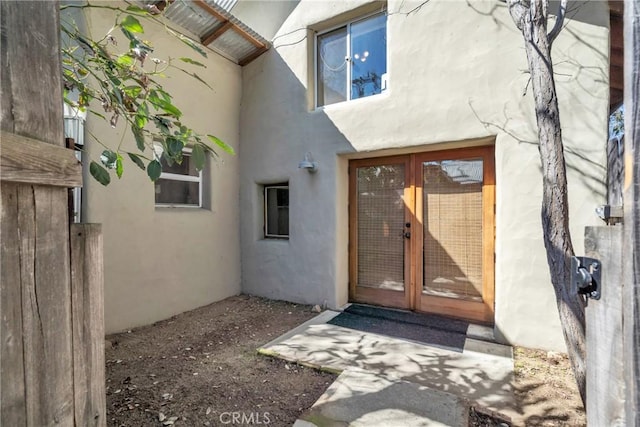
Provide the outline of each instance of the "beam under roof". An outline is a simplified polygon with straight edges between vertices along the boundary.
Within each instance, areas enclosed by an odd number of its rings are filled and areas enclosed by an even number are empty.
[[[160,10],[164,11],[168,19],[185,29],[198,38],[201,44],[221,54],[242,66],[247,64],[265,52],[270,48],[270,43],[233,16],[229,10],[235,2],[234,0],[142,0],[147,4],[153,4]]]

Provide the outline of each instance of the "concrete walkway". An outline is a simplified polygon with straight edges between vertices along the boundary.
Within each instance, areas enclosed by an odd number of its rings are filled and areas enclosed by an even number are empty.
[[[514,402],[511,386],[513,371],[513,362],[510,347],[467,338],[463,351],[459,352],[415,342],[345,328],[325,323],[340,313],[331,311],[326,311],[259,349],[260,353],[342,374],[296,426],[357,426],[361,425],[408,426],[467,426],[468,403],[476,403],[490,410],[510,415]]]

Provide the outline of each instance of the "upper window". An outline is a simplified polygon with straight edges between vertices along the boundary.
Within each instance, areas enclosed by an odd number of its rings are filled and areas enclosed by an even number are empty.
[[[163,155],[160,160],[162,167],[162,173],[159,179],[155,183],[155,200],[156,206],[181,207],[202,207],[202,173],[196,170],[195,163],[192,159],[190,149],[185,148],[183,152],[183,159],[180,164],[176,163],[169,165]]]
[[[317,92],[316,105],[321,106],[381,93],[386,87],[387,58],[386,39],[386,29],[387,15],[383,12],[347,24],[341,27],[319,34],[316,40],[316,88]]]

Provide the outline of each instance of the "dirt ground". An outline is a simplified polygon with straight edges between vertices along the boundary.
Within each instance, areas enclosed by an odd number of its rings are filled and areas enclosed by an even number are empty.
[[[585,413],[568,359],[564,354],[515,347],[514,352],[515,391],[519,409],[524,413],[525,425],[530,426],[586,426],[586,420]]]
[[[286,363],[282,361],[258,355],[257,348],[315,315],[309,307],[241,295],[159,322],[153,325],[106,337],[113,345],[106,350],[107,394],[107,420],[111,426],[160,426],[165,425],[202,426],[239,425],[244,416],[245,424],[291,425],[305,409],[309,408],[335,379],[334,375]]]
[[[258,355],[257,348],[315,315],[309,306],[300,305],[240,295],[151,325],[108,337],[106,353],[107,395],[107,418],[109,426],[181,426],[261,425],[290,426],[305,410],[309,408],[335,379],[335,375]],[[527,426],[573,426],[586,424],[580,402],[566,358],[561,355],[517,348],[515,352],[516,384],[517,399],[521,408],[526,406]]]

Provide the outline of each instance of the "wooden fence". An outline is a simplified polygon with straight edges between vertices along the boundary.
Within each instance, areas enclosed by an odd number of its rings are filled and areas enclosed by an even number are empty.
[[[624,4],[625,82],[624,96],[625,110],[625,166],[623,203],[624,201],[624,232],[622,254],[623,252],[623,292],[622,296],[623,326],[622,334],[623,338],[622,357],[625,376],[625,426],[640,426],[640,2],[633,0],[626,0]]]
[[[1,407],[0,424],[7,426],[106,426],[105,413],[102,242],[100,227],[95,225],[69,225],[67,188],[82,185],[81,168],[72,151],[64,148],[58,2],[4,2],[0,3],[0,63],[0,126],[2,130],[0,149],[1,213],[0,276],[0,381]]]
[[[616,426],[627,427],[640,426],[640,148],[640,2],[628,0],[624,2],[624,75],[625,135],[623,145],[615,142],[608,146],[608,202],[612,205],[622,205],[623,213],[622,224],[598,227],[588,227],[585,236],[586,255],[602,261],[602,295],[600,300],[590,300],[586,310],[587,332],[587,421],[589,426]],[[618,218],[609,224],[619,222]]]

